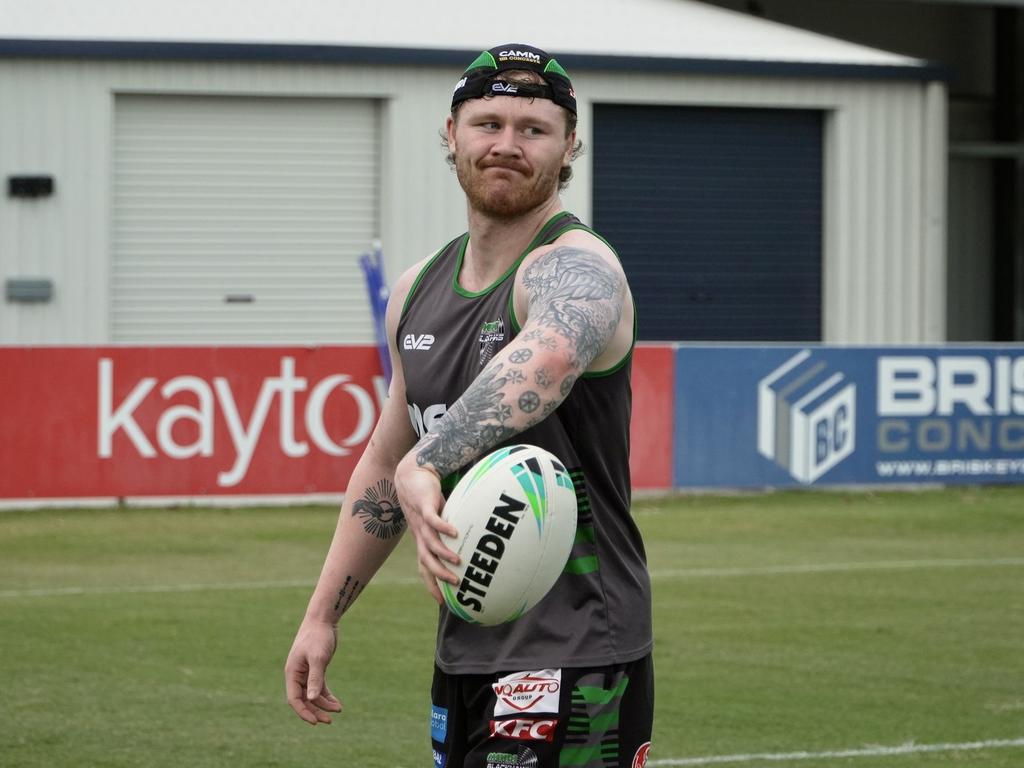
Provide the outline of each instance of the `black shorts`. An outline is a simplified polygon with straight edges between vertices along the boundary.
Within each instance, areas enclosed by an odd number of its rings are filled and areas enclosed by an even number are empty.
[[[642,768],[646,765],[653,723],[654,681],[651,655],[629,663],[595,668],[571,668],[497,673],[492,675],[447,675],[435,666],[432,690],[431,734],[435,768],[514,768],[522,765],[537,768]]]

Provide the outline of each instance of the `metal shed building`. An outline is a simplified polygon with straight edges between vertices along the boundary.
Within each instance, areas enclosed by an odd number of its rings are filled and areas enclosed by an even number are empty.
[[[924,62],[835,40],[689,0],[522,1],[513,13],[395,0],[364,4],[306,0],[296,3],[185,0],[175,4],[110,0],[99,10],[56,0],[26,4],[0,0],[0,168],[6,191],[0,202],[0,271],[8,297],[0,306],[0,344],[349,342],[372,341],[372,326],[356,257],[380,237],[390,278],[464,228],[463,198],[438,146],[449,95],[459,72],[481,49],[505,41],[531,42],[554,53],[571,74],[580,102],[580,137],[589,150],[577,162],[565,204],[616,243],[641,304],[641,338],[805,340],[844,343],[919,343],[945,340],[945,242],[946,90],[938,74]]]

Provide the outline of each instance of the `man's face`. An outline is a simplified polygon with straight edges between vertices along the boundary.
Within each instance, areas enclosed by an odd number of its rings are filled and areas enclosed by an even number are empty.
[[[562,108],[547,99],[504,96],[468,100],[461,105],[456,119],[448,117],[447,128],[449,147],[454,157],[457,175],[471,206],[480,212],[499,219],[512,219],[537,208],[557,194],[560,169],[569,163],[576,132],[566,136],[566,117]]]

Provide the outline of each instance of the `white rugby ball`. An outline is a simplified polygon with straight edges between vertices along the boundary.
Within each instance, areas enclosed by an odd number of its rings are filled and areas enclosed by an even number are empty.
[[[568,472],[559,459],[538,446],[521,444],[502,448],[484,457],[460,479],[445,504],[442,517],[458,530],[457,538],[442,536],[443,543],[460,556],[460,565],[447,567],[460,579],[458,586],[437,580],[450,612],[469,623],[495,625],[515,620],[538,603],[549,592],[566,565],[576,533],[577,507],[575,490]]]

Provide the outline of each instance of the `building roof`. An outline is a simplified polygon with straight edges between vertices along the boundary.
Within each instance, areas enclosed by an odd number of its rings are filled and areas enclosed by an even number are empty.
[[[66,55],[159,58],[300,58],[377,60],[463,62],[482,49],[506,42],[526,42],[548,50],[567,66],[639,69],[705,69],[716,64],[735,69],[838,68],[869,75],[873,69],[891,76],[918,78],[931,68],[924,61],[866,47],[691,0],[521,0],[508,6],[416,0],[209,0],[103,0],[94,3],[77,0],[0,0],[0,55]]]

